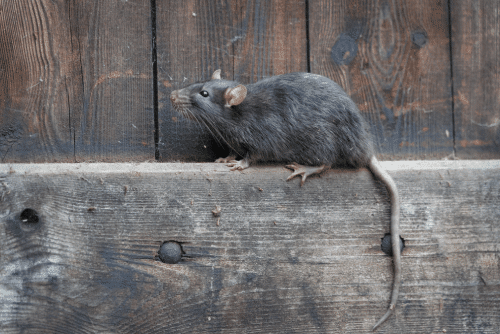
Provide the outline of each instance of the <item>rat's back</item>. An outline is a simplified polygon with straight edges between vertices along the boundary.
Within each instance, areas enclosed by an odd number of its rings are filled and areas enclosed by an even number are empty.
[[[321,75],[297,72],[275,76],[268,78],[247,86],[248,92],[247,98],[239,107],[245,111],[249,110],[249,114],[253,119],[253,131],[257,138],[267,137],[267,140],[258,140],[249,146],[260,153],[262,160],[293,162],[309,165],[348,165],[356,167],[366,166],[372,154],[372,146],[366,124],[354,102],[337,83]]]

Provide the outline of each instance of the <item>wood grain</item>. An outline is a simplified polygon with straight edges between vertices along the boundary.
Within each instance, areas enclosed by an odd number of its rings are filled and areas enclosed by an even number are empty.
[[[0,95],[0,161],[53,162],[92,160],[109,161],[154,159],[152,93],[150,0],[133,0],[122,2],[21,0],[17,1],[1,1],[0,24],[0,63],[2,67]]]
[[[306,49],[307,51],[305,1],[301,0],[287,1],[283,0],[263,1],[162,1],[157,3],[158,79],[159,93],[160,143],[161,161],[213,161],[217,158],[227,155],[228,149],[216,141],[210,133],[202,126],[183,118],[173,110],[169,98],[171,91],[199,81],[209,80],[214,70],[221,69],[223,78],[249,83],[268,76],[290,72],[307,70]]]
[[[18,1],[1,1],[0,26],[0,162],[17,161],[34,162],[73,161],[73,148],[72,137],[69,126],[70,120],[66,79],[71,52],[68,48],[71,43],[70,35],[63,32],[69,31],[68,19],[64,17],[65,9],[62,1],[50,1],[38,0],[32,1],[20,0]]]
[[[151,45],[151,8],[149,0],[129,0],[125,1],[72,1],[69,11],[71,20],[72,46],[78,55],[79,75],[72,76],[72,80],[80,80],[81,93],[81,102],[73,113],[72,121],[75,132],[75,160],[80,161],[90,160],[105,161],[142,161],[154,158],[154,130],[153,85]]]
[[[453,128],[451,102],[451,82],[448,29],[447,1],[436,2],[432,0],[414,1],[359,1],[346,2],[316,1],[310,2],[309,14],[311,71],[331,78],[336,81],[349,93],[369,122],[380,157],[394,159],[425,159],[448,156],[453,153]]]
[[[386,191],[366,170],[331,171],[319,177],[313,177],[301,188],[298,180],[284,182],[290,171],[278,166],[257,166],[243,172],[231,172],[222,164],[19,164],[0,166],[0,323],[2,333],[102,332],[139,333],[212,333],[363,333],[368,332],[388,306],[392,277],[391,259],[380,251],[380,240],[388,230],[389,208]],[[406,244],[403,254],[403,283],[397,310],[380,331],[390,333],[495,333],[500,326],[500,260],[499,253],[500,161],[470,162],[424,161],[420,162],[382,163],[398,184],[402,200],[401,232]],[[169,239],[181,242],[185,253],[179,264],[164,264],[155,258],[160,245]],[[21,222],[20,213],[27,208],[35,209],[41,218],[38,223]],[[219,227],[212,211],[217,204],[222,208]]]
[[[307,71],[306,8],[305,1],[301,0],[288,1],[280,0],[272,1],[231,1],[233,30],[237,33],[232,44],[233,52],[234,79],[244,83],[255,82],[265,77],[299,71]]]
[[[456,153],[458,158],[466,158],[483,159],[500,157],[500,88],[500,61],[498,56],[500,45],[499,3],[495,1],[483,1],[473,2],[457,0],[452,2],[451,10],[453,73],[455,122],[456,144]]]

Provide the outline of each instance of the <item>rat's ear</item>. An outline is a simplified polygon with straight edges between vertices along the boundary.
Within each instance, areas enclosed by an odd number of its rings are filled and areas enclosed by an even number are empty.
[[[211,79],[214,80],[220,80],[221,78],[221,70],[219,69],[215,71],[214,72],[212,75]]]
[[[238,105],[243,102],[246,97],[247,93],[247,88],[243,85],[239,84],[239,85],[233,88],[227,88],[224,94],[224,98],[226,103],[224,107],[229,107],[233,106]]]

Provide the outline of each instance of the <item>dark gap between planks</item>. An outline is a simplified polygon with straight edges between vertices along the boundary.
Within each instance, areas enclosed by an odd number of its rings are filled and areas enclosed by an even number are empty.
[[[310,53],[310,38],[309,19],[310,15],[309,14],[309,0],[306,0],[305,3],[306,26],[306,54],[307,60],[306,58],[307,73],[311,73]]]
[[[451,88],[451,108],[452,124],[453,152],[453,156],[456,157],[456,122],[455,118],[454,89],[453,57],[452,36],[452,27],[451,4],[451,0],[448,0],[447,4],[448,8],[448,15],[449,49],[450,72]]]
[[[153,99],[154,121],[154,136],[155,156],[155,160],[160,160],[159,143],[159,123],[158,100],[158,73],[157,54],[156,31],[156,0],[151,0],[151,26],[152,48],[152,69],[153,73],[152,77],[153,85]]]

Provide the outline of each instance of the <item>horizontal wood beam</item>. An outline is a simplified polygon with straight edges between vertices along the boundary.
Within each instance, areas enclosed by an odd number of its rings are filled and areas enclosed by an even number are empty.
[[[151,161],[139,163],[61,163],[39,164],[25,164],[21,163],[5,164],[0,164],[0,174],[11,174],[15,172],[27,174],[54,174],[71,173],[94,174],[133,173],[140,172],[141,174],[158,173],[201,172],[218,172],[230,174],[234,174],[224,164],[210,163],[158,163]],[[417,171],[471,169],[476,170],[500,169],[500,160],[419,160],[417,161],[380,161],[382,167],[388,171]],[[273,168],[269,166],[258,165],[239,173],[244,174],[262,169],[269,171],[273,169],[277,170],[281,168]],[[284,168],[280,171],[289,171]]]
[[[299,180],[285,181],[290,172],[280,165],[252,167],[242,172],[231,172],[222,164],[147,163],[85,164],[0,164],[0,332],[44,333],[80,331],[135,333],[166,332],[230,332],[367,333],[388,307],[393,276],[392,260],[380,250],[381,239],[389,230],[389,207],[386,190],[367,170],[334,170],[310,179],[300,188]],[[405,241],[401,295],[395,313],[379,330],[385,333],[449,333],[494,332],[500,328],[500,177],[500,160],[480,161],[415,161],[381,162],[398,184],[402,200],[401,234]],[[172,264],[162,262],[158,255],[161,245],[168,241],[183,248],[180,261]],[[220,216],[213,214],[220,207]]]

